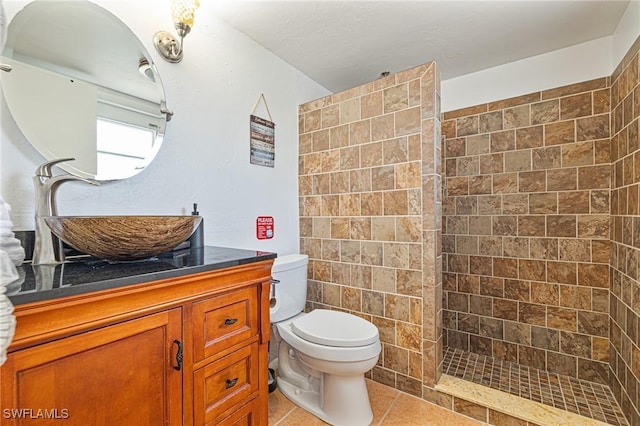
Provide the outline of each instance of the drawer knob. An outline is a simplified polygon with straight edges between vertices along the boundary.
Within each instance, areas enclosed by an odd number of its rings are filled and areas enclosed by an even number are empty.
[[[238,381],[238,379],[237,377],[233,379],[227,379],[226,382],[225,388],[228,389],[229,389],[236,385]]]
[[[231,325],[235,324],[238,320],[237,318],[226,318],[224,322],[225,325]]]

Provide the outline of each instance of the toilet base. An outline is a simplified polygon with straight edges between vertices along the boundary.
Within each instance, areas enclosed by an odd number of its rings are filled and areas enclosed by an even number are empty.
[[[364,375],[346,377],[323,374],[319,390],[303,390],[288,382],[286,377],[278,377],[277,386],[285,396],[297,405],[313,414],[324,421],[335,426],[367,426],[371,424],[373,418]]]

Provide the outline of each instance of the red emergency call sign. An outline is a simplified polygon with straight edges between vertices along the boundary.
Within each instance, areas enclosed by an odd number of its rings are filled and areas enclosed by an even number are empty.
[[[258,216],[256,222],[256,235],[257,239],[269,239],[273,238],[274,234],[274,218],[271,216]]]

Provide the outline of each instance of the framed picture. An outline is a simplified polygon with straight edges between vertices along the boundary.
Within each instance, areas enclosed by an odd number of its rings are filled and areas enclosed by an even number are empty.
[[[275,123],[269,120],[254,115],[250,115],[250,163],[268,167],[274,167],[275,155]]]

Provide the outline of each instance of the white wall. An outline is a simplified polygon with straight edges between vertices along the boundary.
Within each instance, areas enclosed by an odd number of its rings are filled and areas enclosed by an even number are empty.
[[[555,51],[447,80],[442,81],[441,91],[442,95],[442,112],[450,111],[462,108],[580,82],[611,75],[631,46],[640,35],[640,0],[631,0],[613,35]]]
[[[631,0],[613,35],[612,48],[613,52],[612,57],[612,72],[616,68],[640,34],[640,0]]]
[[[196,16],[195,26],[185,41],[185,57],[180,64],[170,64],[160,58],[150,42],[155,31],[172,29],[169,0],[135,1],[95,0],[95,2],[117,16],[133,30],[154,58],[165,87],[167,106],[176,113],[167,128],[163,146],[153,163],[144,171],[133,178],[96,187],[74,183],[65,183],[58,192],[58,206],[60,214],[74,215],[139,214],[190,214],[192,203],[197,202],[205,221],[205,244],[273,251],[283,254],[299,251],[297,177],[297,105],[325,95],[328,91],[245,36],[216,18],[208,8],[209,3],[204,1]],[[14,229],[33,229],[33,192],[31,179],[37,166],[44,160],[24,138],[12,119],[3,98],[1,106],[0,193],[13,208]],[[261,167],[249,164],[249,116],[261,92],[265,96],[276,127],[276,168]],[[270,215],[275,217],[275,237],[271,240],[256,240],[255,223],[257,215]],[[8,21],[28,2],[22,1],[3,1]]]
[[[443,112],[490,102],[566,85],[611,75],[612,58],[611,53],[612,37],[608,36],[588,42],[473,73],[442,81],[441,90]]]

